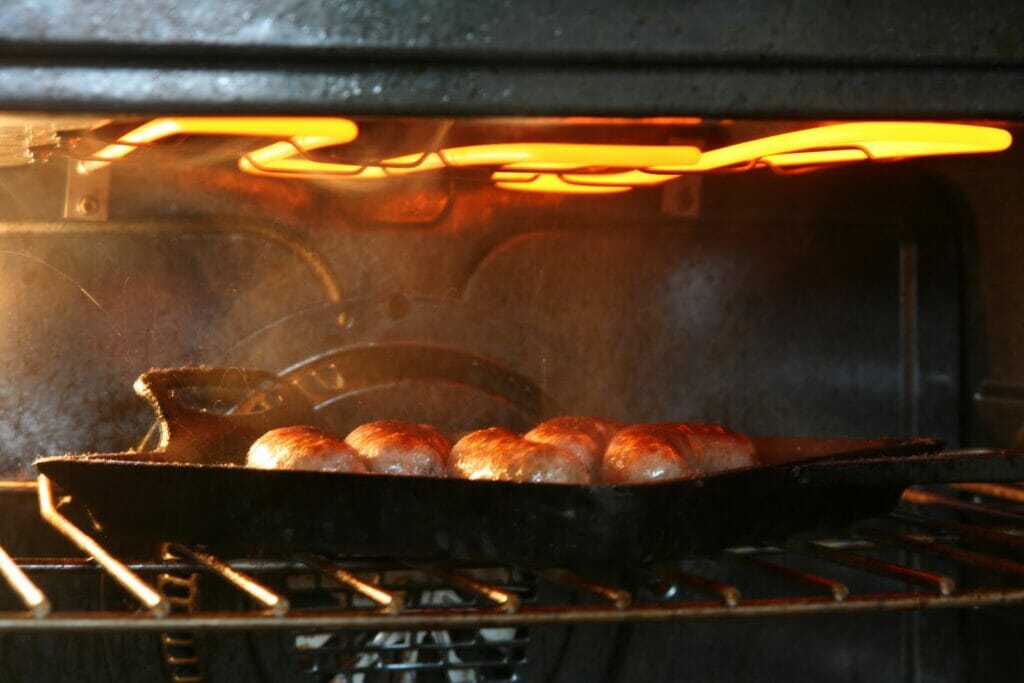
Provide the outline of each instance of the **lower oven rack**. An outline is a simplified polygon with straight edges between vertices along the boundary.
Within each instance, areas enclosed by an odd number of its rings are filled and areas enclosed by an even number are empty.
[[[223,560],[202,549],[169,544],[162,560],[121,560],[57,511],[48,480],[41,478],[38,487],[43,517],[89,557],[12,558],[0,547],[0,572],[26,609],[0,612],[0,631],[37,632],[82,631],[149,631],[167,633],[224,630],[349,631],[382,632],[494,628],[530,625],[784,616],[805,614],[993,606],[1024,603],[1024,485],[960,484],[942,488],[909,488],[893,515],[857,524],[843,537],[803,536],[779,544],[729,549],[716,557],[618,572],[616,580],[562,568],[438,567],[300,554],[283,557]],[[120,583],[137,604],[137,609],[69,611],[43,594],[33,578],[100,573]],[[188,590],[184,598],[168,588],[185,586],[194,574],[214,575],[254,606],[250,609],[202,609]],[[348,597],[333,606],[308,606],[290,597],[296,587],[281,577],[304,577]],[[443,591],[463,597],[449,606],[419,598]],[[762,594],[749,587],[767,582],[785,594]],[[877,590],[878,579],[892,581],[893,590]],[[865,591],[857,585],[862,577],[875,587]],[[554,587],[555,599],[538,587]]]

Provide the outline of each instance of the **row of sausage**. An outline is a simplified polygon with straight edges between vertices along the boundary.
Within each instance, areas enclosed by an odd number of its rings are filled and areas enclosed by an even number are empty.
[[[549,420],[521,435],[500,427],[472,431],[452,445],[451,440],[431,426],[395,420],[383,420],[359,426],[343,439],[314,427],[294,426],[271,430],[254,442],[248,452],[246,466],[261,469],[290,469],[398,475],[563,484],[628,483],[699,477],[709,474],[757,465],[757,457],[753,443],[746,436],[717,425],[702,423],[663,423],[627,425],[602,418],[566,416]]]

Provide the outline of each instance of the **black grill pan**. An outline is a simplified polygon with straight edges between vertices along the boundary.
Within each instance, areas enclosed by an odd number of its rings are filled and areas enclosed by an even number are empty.
[[[216,383],[258,388],[255,414],[214,416],[206,413],[195,429],[188,407],[167,408],[180,388],[213,371],[192,368],[140,378],[138,390],[158,407],[163,446],[159,452],[55,456],[38,460],[35,467],[88,509],[102,534],[117,537],[225,546],[314,548],[346,555],[546,565],[631,564],[712,552],[728,546],[777,539],[804,529],[838,528],[856,519],[890,512],[909,483],[1024,479],[1024,458],[1005,452],[937,453],[942,445],[935,440],[777,438],[754,440],[764,466],[705,478],[638,485],[568,486],[292,471],[260,471],[239,466],[248,444],[266,428],[315,420],[287,390],[269,389],[274,377],[252,372],[230,381],[219,375]]]

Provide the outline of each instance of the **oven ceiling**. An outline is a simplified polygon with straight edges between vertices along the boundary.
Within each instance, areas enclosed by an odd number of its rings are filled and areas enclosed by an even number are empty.
[[[872,3],[712,2],[664,3],[597,0],[581,11],[576,2],[360,1],[326,4],[312,0],[202,1],[187,5],[171,0],[51,2],[11,0],[0,5],[0,99],[8,109],[256,111],[294,110],[366,113],[495,114],[677,114],[711,116],[957,116],[1018,117],[1024,112],[1024,4],[944,2],[923,12],[913,3],[891,5],[882,16]]]

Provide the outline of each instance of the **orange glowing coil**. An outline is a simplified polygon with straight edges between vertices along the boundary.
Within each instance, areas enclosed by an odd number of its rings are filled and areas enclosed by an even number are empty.
[[[299,156],[300,150],[286,143],[276,143],[245,155],[239,162],[241,170],[254,174],[281,177],[300,175],[311,177],[343,176],[348,179],[374,179],[402,176],[447,168],[457,168],[497,166],[503,169],[542,172],[582,170],[595,167],[632,169],[638,166],[670,165],[692,165],[700,158],[700,149],[686,145],[608,145],[565,143],[503,143],[449,148],[435,152],[409,155],[385,160],[378,165],[361,166],[323,162]]]
[[[309,117],[179,117],[155,119],[132,131],[79,164],[80,172],[88,172],[125,156],[138,147],[178,134],[207,134],[278,138],[273,142],[244,155],[238,163],[242,172],[278,178],[326,178],[364,181],[406,176],[452,168],[497,167],[490,177],[498,188],[521,191],[591,194],[621,193],[637,187],[660,185],[684,174],[758,166],[781,168],[941,155],[999,152],[1009,147],[1013,139],[1008,131],[990,126],[920,122],[863,122],[826,125],[760,138],[704,152],[690,145],[628,145],[564,143],[497,143],[448,148],[386,159],[373,166],[313,160],[307,154],[318,149],[346,144],[359,135],[355,122],[339,118]]]
[[[499,189],[529,192],[571,194],[612,194],[626,192],[634,188],[628,185],[598,184],[593,183],[589,184],[573,182],[568,176],[556,173],[532,173],[496,171],[490,178]]]
[[[280,143],[295,153],[297,149],[312,149],[348,143],[358,136],[358,127],[351,120],[339,118],[311,117],[168,117],[155,119],[127,133],[116,142],[101,149],[88,160],[80,162],[78,171],[87,173],[107,165],[113,161],[124,157],[139,147],[180,134],[220,135],[282,138],[289,141]]]
[[[1007,149],[1013,140],[1010,132],[994,127],[960,124],[917,122],[862,122],[821,126],[763,138],[704,152],[694,168],[664,166],[648,170],[666,172],[687,172],[715,170],[732,166],[758,163],[773,166],[814,165],[870,159],[874,160],[971,153],[997,152]]]

